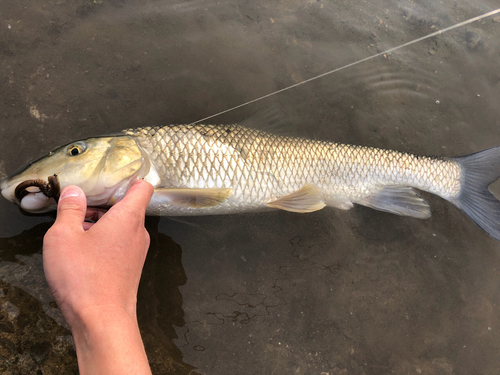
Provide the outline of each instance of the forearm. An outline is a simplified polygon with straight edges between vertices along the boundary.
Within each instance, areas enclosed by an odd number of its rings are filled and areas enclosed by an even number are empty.
[[[115,309],[106,309],[97,311],[88,311],[81,315],[78,323],[73,324],[72,330],[77,352],[80,374],[84,375],[89,374],[95,375],[104,374],[108,375],[118,374],[122,375],[131,374],[137,375],[151,374],[151,372],[138,326],[136,317]]]

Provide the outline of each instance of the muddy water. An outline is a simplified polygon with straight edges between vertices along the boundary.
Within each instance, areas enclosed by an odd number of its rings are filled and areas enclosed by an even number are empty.
[[[434,214],[430,220],[403,218],[359,207],[346,212],[329,209],[306,215],[283,212],[229,216],[149,220],[152,243],[139,294],[139,320],[154,373],[247,374],[444,374],[499,373],[498,350],[500,345],[499,296],[500,247],[454,207],[436,197],[425,194]],[[494,9],[495,1],[422,2],[398,1],[305,1],[58,1],[2,4],[0,31],[1,75],[0,172],[3,176],[57,146],[77,139],[132,127],[191,122],[393,47]],[[494,16],[368,61],[214,119],[213,122],[237,122],[281,133],[427,154],[452,156],[466,154],[500,144],[500,69],[500,17]],[[15,206],[0,199],[0,369],[7,373],[75,373],[76,363],[71,336],[44,283],[40,243],[53,217],[23,216]]]

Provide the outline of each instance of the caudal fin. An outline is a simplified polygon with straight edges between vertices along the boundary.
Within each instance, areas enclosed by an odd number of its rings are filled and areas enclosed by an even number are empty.
[[[488,190],[488,186],[500,178],[500,146],[469,155],[455,158],[452,159],[459,163],[462,169],[461,184],[461,190],[458,196],[450,200],[476,223],[482,229],[494,239],[500,241],[500,201]]]

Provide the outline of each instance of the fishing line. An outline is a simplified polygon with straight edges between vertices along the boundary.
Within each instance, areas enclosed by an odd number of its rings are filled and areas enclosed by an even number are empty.
[[[297,83],[276,91],[257,98],[231,108],[193,122],[190,124],[195,124],[234,110],[256,102],[291,89],[303,85],[307,83],[337,72],[383,55],[387,55],[395,51],[408,46],[455,29],[485,18],[495,14],[500,13],[500,8],[483,14],[442,29],[422,37],[413,40],[403,44],[357,61],[332,70]]]

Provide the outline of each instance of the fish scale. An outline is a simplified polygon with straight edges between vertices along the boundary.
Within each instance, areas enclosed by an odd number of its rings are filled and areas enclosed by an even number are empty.
[[[185,213],[196,211],[200,213],[223,213],[227,211],[265,208],[267,203],[275,201],[294,193],[308,185],[314,185],[320,190],[322,199],[326,204],[341,208],[349,208],[354,203],[364,204],[366,199],[380,191],[387,185],[401,185],[422,189],[449,199],[454,197],[460,192],[460,166],[454,160],[434,157],[423,157],[401,152],[329,142],[273,135],[266,132],[235,125],[175,125],[175,126],[139,128],[126,130],[124,134],[133,136],[144,149],[149,151],[156,169],[162,180],[161,185],[165,187],[200,188],[233,188],[232,197],[227,204],[195,210],[186,208]]]

